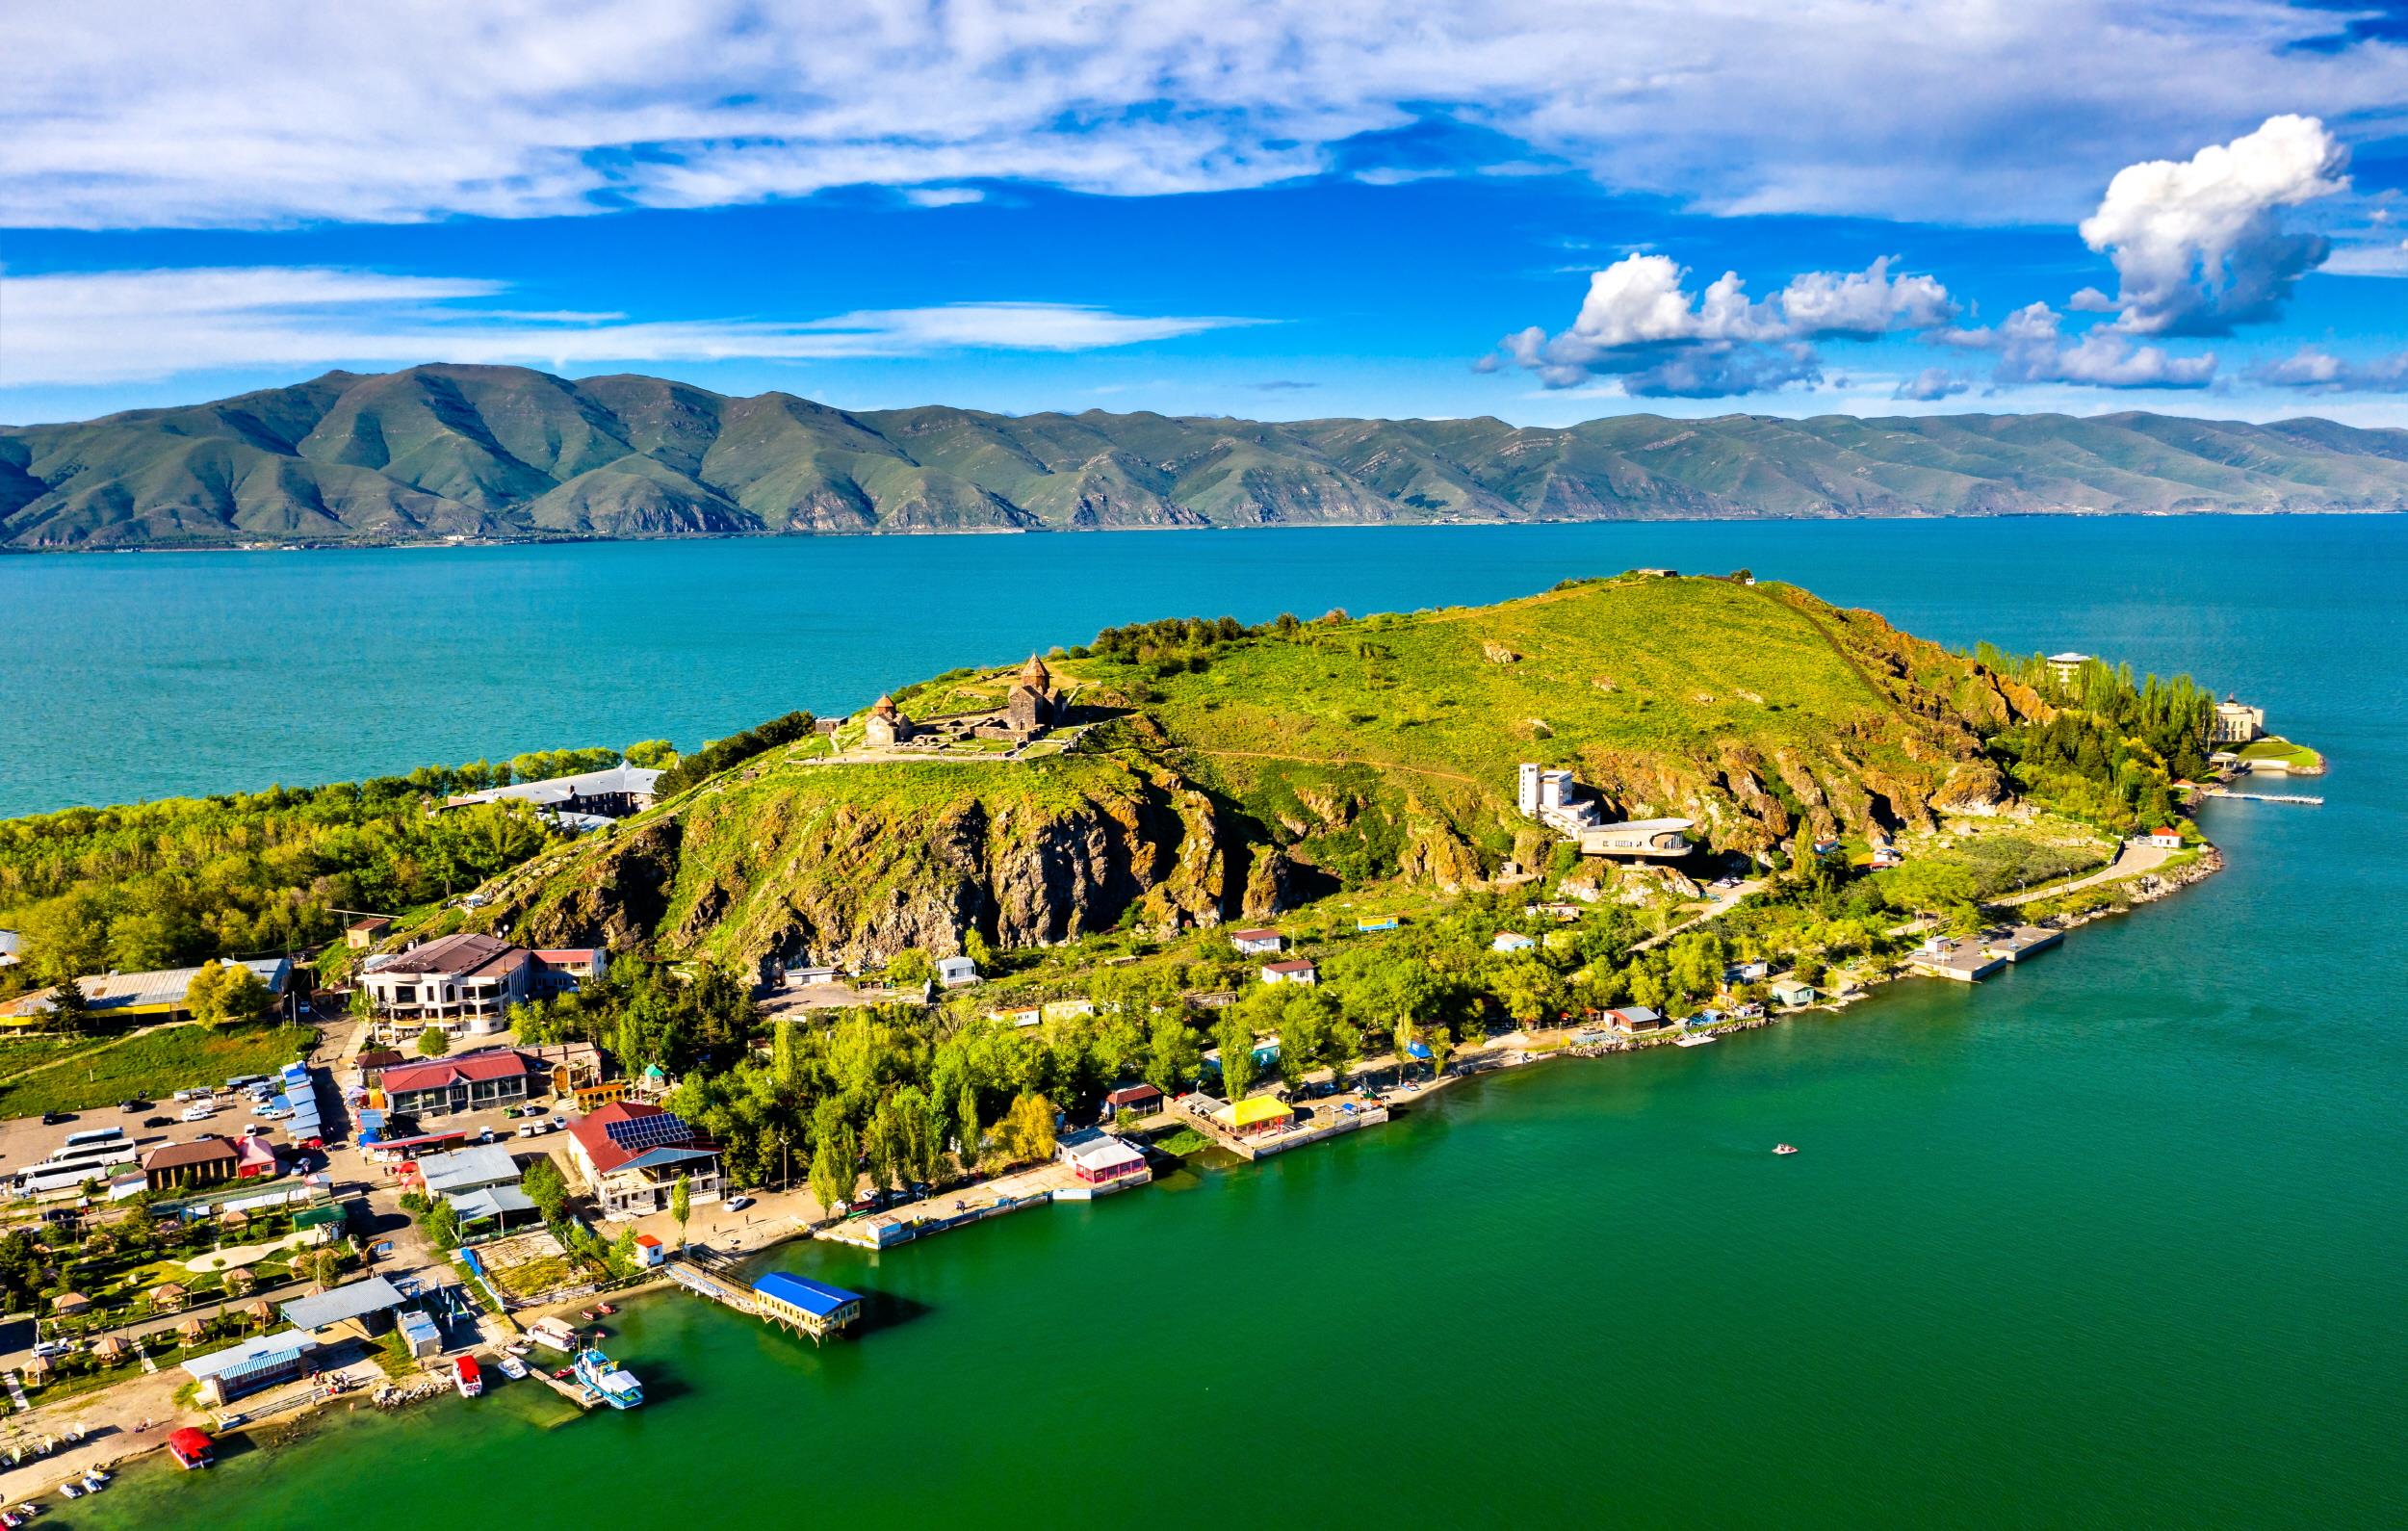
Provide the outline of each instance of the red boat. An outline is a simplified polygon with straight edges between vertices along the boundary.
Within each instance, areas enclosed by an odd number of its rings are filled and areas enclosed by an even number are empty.
[[[170,1454],[182,1468],[189,1470],[204,1468],[212,1465],[214,1457],[214,1440],[208,1434],[195,1428],[184,1427],[169,1434],[167,1444]]]
[[[482,1389],[481,1372],[475,1358],[463,1354],[454,1362],[454,1387],[461,1396],[468,1398],[479,1396]]]

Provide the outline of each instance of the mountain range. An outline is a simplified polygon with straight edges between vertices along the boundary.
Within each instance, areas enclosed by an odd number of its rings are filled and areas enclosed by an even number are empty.
[[[2150,414],[1670,419],[1630,413],[1564,428],[1518,428],[1495,419],[1267,421],[1097,411],[1013,416],[943,406],[846,412],[781,392],[738,399],[672,380],[628,374],[574,380],[515,367],[427,365],[376,376],[333,372],[305,382],[193,405],[133,410],[78,423],[0,428],[0,547],[39,550],[737,534],[1045,531],[1463,522],[2102,513],[2394,511],[2408,507],[2408,430],[2357,428],[2312,417],[2261,425]]]

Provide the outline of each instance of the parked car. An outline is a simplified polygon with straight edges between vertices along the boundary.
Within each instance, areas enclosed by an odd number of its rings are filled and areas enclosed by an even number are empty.
[[[554,1129],[563,1129],[568,1126],[565,1115],[556,1115],[551,1118],[551,1123]]]
[[[169,1117],[162,1115],[156,1115],[144,1119],[142,1125],[144,1129],[153,1129],[166,1128],[174,1125]]]
[[[729,1199],[725,1205],[730,1211],[741,1211],[754,1205],[754,1198],[740,1194]]]
[[[71,1113],[53,1111],[45,1111],[40,1119],[43,1126],[59,1125],[73,1121],[77,1118]]]
[[[130,1099],[119,1103],[120,1114],[133,1114],[151,1109],[152,1102],[137,1099]]]
[[[536,1135],[536,1127],[531,1123],[517,1127],[516,1135],[522,1138],[530,1138]]]
[[[75,1348],[74,1342],[63,1340],[49,1340],[37,1343],[32,1350],[33,1355],[45,1358],[50,1358],[70,1354]]]
[[[294,1113],[288,1108],[277,1107],[271,1105],[262,1105],[257,1108],[256,1114],[266,1120],[281,1120],[289,1117]]]

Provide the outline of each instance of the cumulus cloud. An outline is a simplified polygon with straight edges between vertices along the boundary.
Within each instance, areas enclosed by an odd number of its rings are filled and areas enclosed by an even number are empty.
[[[1961,344],[1980,339],[1999,353],[1993,380],[2001,384],[2059,382],[2110,388],[2199,388],[2214,380],[2217,361],[2213,353],[2178,357],[2156,346],[2139,345],[2114,325],[2095,325],[2071,341],[2062,336],[2060,316],[2046,304],[2034,302],[2013,314],[1992,332],[1970,332],[1956,339]]]
[[[2312,100],[2336,120],[2380,121],[2408,97],[2408,62],[2397,48],[2302,49],[2330,20],[2274,0],[2042,0],[1968,7],[1955,0],[1622,0],[1608,11],[1571,0],[1096,0],[1071,7],[1004,0],[687,0],[670,7],[637,0],[411,0],[311,10],[273,0],[167,8],[140,0],[13,8],[11,90],[0,93],[0,223],[23,226],[243,225],[590,212],[623,205],[712,206],[855,185],[948,186],[984,179],[1039,182],[1117,195],[1241,187],[1343,167],[1362,179],[1421,171],[1418,161],[1365,162],[1343,147],[1430,121],[1496,136],[1501,154],[1468,172],[1545,163],[1718,212],[1820,212],[1983,221],[2071,219],[2092,192],[2090,165],[2124,162]]]
[[[2408,392],[2408,351],[2354,362],[2312,347],[2304,347],[2290,356],[2259,364],[2248,371],[2249,379],[2269,386],[2317,393],[2366,392],[2382,393]]]
[[[2298,277],[2324,260],[2331,247],[2322,235],[2284,227],[2283,211],[2345,190],[2348,154],[2319,119],[2287,114],[2269,118],[2251,134],[2203,148],[2186,162],[2155,160],[2129,166],[2114,176],[2097,211],[2079,225],[2085,244],[2110,257],[2121,281],[2114,304],[2120,328],[2139,335],[2228,336],[2235,325],[2275,319]]]
[[[1536,325],[1505,338],[1501,355],[1535,373],[1548,388],[1573,387],[1601,376],[1618,378],[1623,392],[1642,397],[1706,397],[1755,392],[1821,379],[1820,361],[1810,342],[1829,338],[1869,338],[1947,324],[1959,310],[1940,282],[1923,274],[1892,275],[1890,257],[1877,259],[1861,272],[1803,272],[1765,300],[1750,299],[1742,277],[1728,271],[1696,294],[1688,288],[1689,272],[1667,255],[1633,253],[1592,275],[1573,324],[1553,336]]]
[[[787,320],[741,318],[636,322],[618,314],[545,312],[466,301],[504,296],[505,283],[318,268],[223,268],[0,276],[0,386],[96,383],[158,378],[205,369],[442,360],[474,363],[527,362],[563,368],[576,364],[744,359],[796,360],[895,356],[966,350],[1071,351],[1154,342],[1259,321],[1222,316],[1144,316],[1063,303],[971,302]]]

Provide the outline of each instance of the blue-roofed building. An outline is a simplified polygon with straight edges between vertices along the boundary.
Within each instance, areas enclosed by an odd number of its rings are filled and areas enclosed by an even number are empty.
[[[221,1407],[234,1399],[301,1376],[319,1343],[312,1335],[301,1330],[257,1336],[220,1351],[184,1361],[183,1368],[196,1380],[199,1400],[209,1407]]]
[[[764,1317],[795,1328],[816,1339],[855,1323],[860,1317],[862,1300],[861,1295],[811,1279],[778,1271],[763,1275],[754,1284],[754,1296]]]

